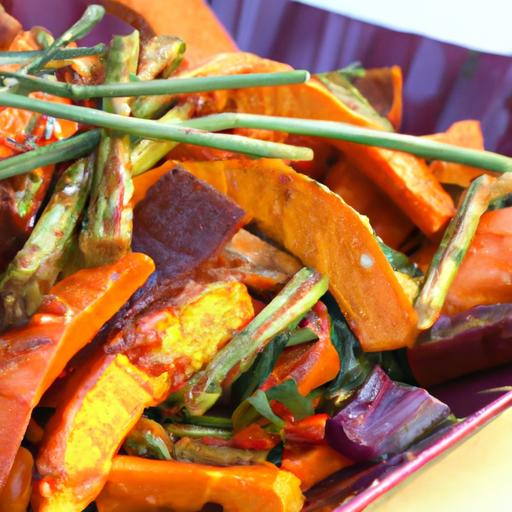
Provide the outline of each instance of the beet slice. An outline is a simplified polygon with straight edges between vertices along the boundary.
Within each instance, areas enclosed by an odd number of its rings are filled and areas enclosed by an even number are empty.
[[[430,395],[426,390],[392,381],[380,367],[376,366],[367,380],[357,392],[351,401],[335,416],[327,421],[325,433],[327,442],[334,448],[353,461],[361,461],[377,459],[384,456],[400,453],[420,437],[432,430],[436,425],[449,416],[450,410],[448,406]]]
[[[132,250],[147,254],[154,260],[158,274],[165,279],[190,272],[218,253],[223,247],[242,226],[245,215],[244,211],[231,200],[180,167],[175,167],[166,174],[148,190],[146,197],[135,207]]]

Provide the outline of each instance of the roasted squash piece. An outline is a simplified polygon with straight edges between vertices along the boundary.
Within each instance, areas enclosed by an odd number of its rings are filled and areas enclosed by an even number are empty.
[[[196,512],[209,502],[222,505],[224,512],[300,512],[304,499],[300,490],[300,480],[291,473],[281,470],[270,464],[248,466],[218,467],[174,461],[158,461],[134,457],[120,456],[115,458],[106,486],[96,501],[99,512],[158,512],[164,510],[171,510],[175,512]]]
[[[98,354],[93,365],[88,362],[86,369],[71,379],[55,415],[49,423],[36,463],[41,478],[34,489],[33,506],[37,512],[59,512],[67,507],[73,510],[81,510],[96,498],[107,478],[113,457],[126,436],[138,421],[145,408],[159,403],[195,372],[203,367],[232,336],[235,331],[243,327],[253,316],[252,301],[244,285],[236,282],[213,283],[184,292],[183,304],[143,315],[128,332],[120,332],[107,345],[108,352],[125,351],[117,354]]]
[[[51,289],[50,294],[28,324],[24,327],[13,329],[0,336],[0,406],[4,413],[0,417],[0,434],[4,442],[0,455],[0,490],[4,485],[30,419],[32,410],[46,390],[62,371],[71,357],[90,341],[107,320],[111,318],[155,269],[151,259],[141,254],[131,253],[112,265],[79,271],[60,282]]]
[[[231,198],[253,217],[263,232],[311,267],[328,276],[330,289],[366,352],[388,350],[410,345],[416,336],[416,315],[411,303],[399,283],[365,220],[339,197],[324,186],[286,166],[282,161],[261,159],[257,161],[181,162],[183,166],[197,177],[206,181]],[[144,197],[145,192],[152,184],[173,167],[173,162],[167,162],[162,166],[136,178],[134,182],[137,197]]]

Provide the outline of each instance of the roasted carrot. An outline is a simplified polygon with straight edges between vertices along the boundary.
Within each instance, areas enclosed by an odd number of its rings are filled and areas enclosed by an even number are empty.
[[[29,504],[32,490],[32,474],[34,463],[32,455],[26,448],[20,447],[15,457],[14,462],[4,487],[0,494],[0,510],[7,512],[26,512]]]
[[[183,163],[184,167],[199,178],[206,181],[231,198],[253,217],[263,232],[309,265],[328,277],[330,289],[351,326],[366,351],[381,351],[406,346],[412,343],[416,335],[416,315],[409,300],[396,278],[371,231],[363,219],[341,199],[323,186],[303,175],[297,173],[280,161],[262,159],[257,161],[193,162]],[[144,197],[146,190],[174,165],[171,161],[135,179],[135,197]]]
[[[30,419],[31,413],[44,392],[62,371],[72,356],[88,343],[102,326],[144,282],[154,269],[152,261],[144,255],[131,253],[113,265],[95,269],[79,271],[55,285],[46,300],[25,327],[14,329],[0,336],[1,355],[0,360],[0,404],[3,411],[10,411],[0,417],[0,433],[5,441],[0,457],[0,489],[3,487]]]
[[[458,313],[477,305],[503,303],[512,302],[512,283],[510,277],[512,273],[512,207],[487,212],[482,216],[474,238],[454,281],[449,290],[444,306],[443,312],[450,315]]]
[[[480,122],[475,120],[463,120],[452,124],[446,132],[427,136],[427,138],[437,141],[474,149],[484,150],[484,140]],[[430,168],[434,174],[441,183],[457,185],[464,188],[468,187],[473,179],[484,173],[493,174],[488,171],[465,165],[435,160],[430,163]]]
[[[155,512],[167,509],[177,512],[195,512],[208,503],[220,504],[225,512],[300,512],[304,499],[301,492],[299,479],[289,472],[280,470],[271,464],[220,468],[206,465],[171,461],[159,461],[133,457],[119,456],[114,459],[113,466],[106,485],[96,502],[100,512]]]
[[[353,462],[348,459],[337,451],[325,444],[315,445],[307,445],[296,443],[288,443],[284,450],[281,468],[292,473],[300,479],[301,483],[301,489],[305,491],[330,475],[353,464]]]
[[[368,217],[373,228],[386,244],[397,250],[414,228],[413,224],[382,190],[377,187],[366,175],[359,170],[356,165],[345,158],[341,157],[337,163],[331,168],[325,180],[325,184],[334,192],[341,196],[346,202],[360,213]]]
[[[235,331],[244,326],[252,317],[253,311],[251,299],[244,285],[236,282],[208,284],[186,292],[181,305],[167,308],[142,316],[135,325],[134,331],[118,333],[109,343],[109,351],[124,350],[124,354],[99,354],[92,366],[71,381],[48,427],[36,463],[41,478],[34,491],[33,507],[39,512],[57,512],[72,504],[75,510],[81,510],[96,498],[107,478],[113,457],[126,436],[138,421],[145,408],[159,403],[196,371],[202,368],[231,337]],[[84,446],[90,446],[90,450],[84,456]]]

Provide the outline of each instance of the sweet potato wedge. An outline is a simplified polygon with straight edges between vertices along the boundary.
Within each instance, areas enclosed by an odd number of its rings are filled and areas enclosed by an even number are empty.
[[[370,229],[361,216],[339,197],[324,186],[286,166],[282,161],[261,159],[256,161],[181,162],[182,166],[197,177],[206,181],[231,198],[253,217],[262,231],[308,265],[328,276],[330,289],[351,326],[366,351],[388,350],[410,345],[416,336],[416,315],[411,303],[401,287]],[[140,199],[153,183],[173,168],[174,162],[167,163],[135,179],[135,196]]]
[[[156,512],[164,510],[172,510],[176,512],[195,512],[208,503],[222,505],[224,512],[300,512],[304,499],[300,490],[300,480],[290,472],[280,470],[271,464],[248,466],[238,466],[222,468],[206,465],[172,461],[158,461],[135,457],[119,456],[114,459],[113,466],[106,485],[96,502],[100,512]]]

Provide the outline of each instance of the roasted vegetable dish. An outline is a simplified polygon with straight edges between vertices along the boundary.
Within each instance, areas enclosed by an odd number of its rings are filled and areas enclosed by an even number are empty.
[[[331,474],[348,475],[404,453],[457,422],[449,407],[423,388],[512,361],[512,158],[485,151],[479,122],[463,119],[444,133],[415,137],[400,134],[402,77],[400,68],[365,69],[358,65],[317,75],[237,50],[201,1],[172,17],[204,22],[201,34],[159,15],[159,2],[105,1],[110,13],[127,18],[136,27],[127,35],[114,35],[109,44],[77,45],[104,17],[105,7],[91,4],[80,19],[60,36],[38,27],[26,30],[6,12],[1,12],[0,93],[0,369],[0,511],[81,512],[197,511],[201,510],[299,512],[307,501],[308,491]]]

